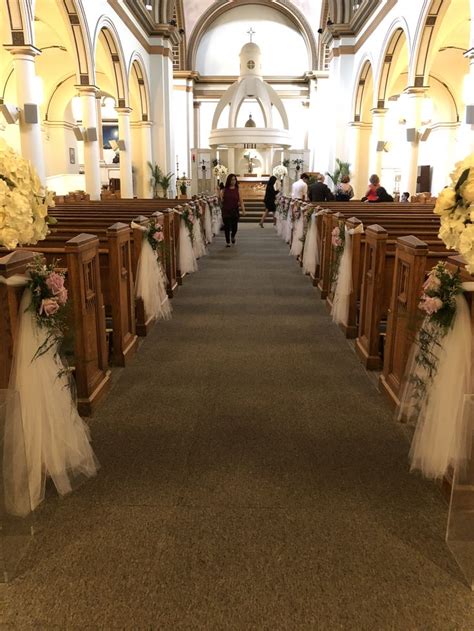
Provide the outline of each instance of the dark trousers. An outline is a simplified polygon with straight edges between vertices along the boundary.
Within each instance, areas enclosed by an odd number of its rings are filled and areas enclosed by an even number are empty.
[[[233,241],[238,230],[238,226],[239,216],[235,216],[231,217],[223,217],[224,228],[226,243],[230,243],[231,237]]]

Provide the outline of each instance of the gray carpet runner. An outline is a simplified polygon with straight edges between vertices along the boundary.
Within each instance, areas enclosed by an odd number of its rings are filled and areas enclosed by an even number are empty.
[[[174,300],[174,320],[158,324],[144,342],[133,364],[121,373],[110,396],[91,421],[94,447],[102,466],[99,476],[62,501],[52,491],[38,515],[39,531],[15,581],[1,590],[4,598],[3,627],[7,629],[32,629],[391,630],[467,630],[473,628],[473,599],[443,541],[448,509],[437,487],[408,472],[408,441],[338,329],[331,323],[324,305],[271,227],[243,226],[236,247],[225,249],[221,235],[195,275],[187,279]]]

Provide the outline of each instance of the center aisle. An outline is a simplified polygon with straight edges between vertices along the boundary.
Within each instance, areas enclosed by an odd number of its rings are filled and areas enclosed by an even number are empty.
[[[174,319],[158,323],[133,362],[122,374],[106,402],[92,421],[93,445],[102,466],[99,477],[62,502],[51,496],[40,513],[41,530],[25,562],[22,577],[3,590],[7,604],[5,622],[13,628],[187,629],[436,630],[471,628],[472,598],[443,542],[447,511],[437,487],[408,472],[408,443],[393,417],[338,329],[331,324],[324,306],[271,226],[241,225],[236,246],[226,250],[220,236],[196,275],[186,280],[173,302]]]

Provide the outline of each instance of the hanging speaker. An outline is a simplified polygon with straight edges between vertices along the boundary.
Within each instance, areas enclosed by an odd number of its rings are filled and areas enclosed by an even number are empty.
[[[84,139],[84,135],[82,129],[78,126],[74,126],[73,128],[73,132],[77,141],[83,141]]]
[[[467,105],[466,110],[466,124],[474,125],[474,105]]]
[[[97,141],[98,138],[97,133],[97,129],[94,127],[90,127],[85,130],[84,135],[84,139],[86,142],[90,142]]]
[[[406,131],[407,141],[410,142],[416,142],[417,138],[417,130],[414,128],[407,128]]]
[[[118,145],[119,150],[124,151],[126,150],[126,145],[124,140],[119,139],[117,143]]]
[[[25,103],[24,106],[24,119],[25,123],[32,124],[37,124],[39,119],[38,112],[38,108],[37,104]]]

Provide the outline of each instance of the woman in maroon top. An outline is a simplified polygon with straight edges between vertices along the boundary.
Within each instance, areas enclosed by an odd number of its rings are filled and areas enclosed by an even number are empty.
[[[234,174],[229,174],[226,181],[225,188],[223,189],[221,198],[222,202],[222,213],[226,242],[226,247],[230,247],[231,239],[233,244],[235,243],[235,236],[237,232],[240,212],[245,216],[245,209],[239,193],[237,178]]]

